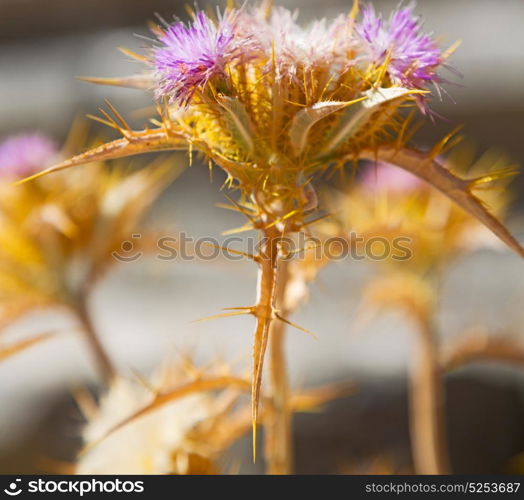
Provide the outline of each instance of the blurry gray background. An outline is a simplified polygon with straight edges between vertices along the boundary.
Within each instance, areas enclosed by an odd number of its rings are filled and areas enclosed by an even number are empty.
[[[183,2],[163,0],[0,0],[0,136],[37,127],[63,140],[73,118],[96,111],[106,97],[133,122],[142,123],[132,112],[151,103],[140,91],[93,86],[77,80],[76,76],[121,76],[136,72],[137,65],[115,49],[121,45],[138,51],[147,43],[134,34],[148,35],[146,23],[157,12],[169,20],[173,14],[184,15]],[[354,328],[354,314],[359,301],[358,292],[368,273],[366,264],[346,262],[329,266],[312,289],[310,301],[293,319],[318,335],[317,341],[298,331],[289,331],[290,366],[295,385],[349,378],[360,381],[362,389],[352,402],[331,414],[331,424],[308,417],[300,421],[298,450],[306,449],[311,438],[318,450],[343,445],[371,458],[386,443],[405,463],[405,425],[404,376],[411,349],[411,328],[400,316],[388,314],[361,329]],[[92,304],[97,324],[107,346],[125,372],[136,368],[145,372],[168,353],[191,347],[203,358],[216,351],[228,359],[250,364],[252,319],[232,318],[197,324],[191,321],[218,312],[224,307],[250,304],[254,299],[256,269],[249,263],[210,262],[188,263],[145,260],[120,266],[97,290]],[[515,161],[524,164],[524,2],[520,0],[419,0],[417,12],[424,17],[426,29],[439,35],[445,46],[462,39],[462,45],[449,62],[464,75],[459,86],[447,86],[450,96],[432,106],[448,119],[426,127],[421,139],[430,143],[461,122],[465,133],[481,151],[493,146],[509,154]],[[81,340],[71,333],[31,350],[0,365],[0,449],[5,449],[5,471],[20,439],[33,439],[33,428],[56,403],[57,395],[92,378],[90,359],[86,357]],[[511,331],[524,341],[524,275],[520,261],[508,252],[483,251],[456,263],[444,285],[440,326],[444,338],[455,338],[467,328],[480,324],[499,332]],[[458,437],[470,432],[469,440],[487,439],[485,430],[495,426],[507,428],[506,443],[480,448],[493,462],[468,465],[467,472],[502,466],[508,455],[524,448],[524,428],[520,393],[524,383],[518,370],[485,366],[472,369],[458,383],[456,402],[466,408],[449,426]],[[239,217],[214,206],[225,199],[218,191],[222,180],[218,171],[212,184],[205,168],[188,169],[159,202],[150,221],[167,232],[183,230],[192,236],[215,236],[244,222]],[[300,7],[302,21],[319,16],[331,17],[350,8],[351,1],[327,0],[320,8],[317,0],[291,0],[279,2],[288,7]],[[68,324],[66,319],[52,313],[29,318],[11,332],[12,338],[53,325]],[[488,400],[502,408],[499,420],[490,420],[482,414]],[[362,420],[377,426],[376,434],[366,440],[357,429]],[[517,203],[512,225],[518,237],[524,236]],[[351,462],[341,449],[331,471]],[[397,4],[397,0],[373,2],[386,13]],[[345,432],[343,439],[328,432],[327,427]],[[458,464],[465,444],[456,450]],[[518,191],[524,186],[523,178],[515,182]],[[23,466],[31,470],[28,459],[22,458]]]

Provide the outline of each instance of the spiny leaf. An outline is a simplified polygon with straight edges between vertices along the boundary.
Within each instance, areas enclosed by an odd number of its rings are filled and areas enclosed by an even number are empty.
[[[233,376],[221,376],[212,378],[202,378],[182,385],[168,392],[161,393],[154,397],[153,401],[141,409],[131,415],[113,427],[109,431],[94,442],[90,444],[84,453],[98,444],[112,434],[128,424],[148,414],[157,410],[166,405],[189,395],[201,392],[218,390],[223,389],[236,388],[245,391],[249,390],[251,384],[247,380]]]
[[[155,82],[153,73],[144,73],[122,77],[79,77],[77,79],[90,83],[101,85],[115,86],[127,88],[140,89],[148,90],[152,88]]]
[[[472,363],[486,361],[502,362],[508,364],[524,366],[524,347],[509,336],[505,337],[490,337],[486,332],[478,331],[463,337],[446,349],[441,357],[441,365],[448,372]]]
[[[118,47],[118,50],[125,55],[136,61],[147,64],[151,61],[145,56],[137,53],[127,48],[123,47]]]
[[[254,151],[254,128],[250,118],[243,104],[237,99],[225,96],[219,96],[218,101],[221,106],[226,112],[226,119],[227,127],[233,138],[241,149],[243,149],[246,154],[251,157]]]
[[[91,149],[84,153],[75,156],[61,163],[44,170],[32,176],[17,182],[17,184],[26,182],[43,176],[48,174],[76,166],[97,161],[111,160],[136,155],[157,151],[180,150],[187,149],[187,143],[182,136],[174,136],[163,129],[137,131],[131,131],[127,136]]]
[[[496,217],[492,215],[478,198],[472,193],[473,181],[459,178],[439,163],[432,155],[414,150],[402,149],[389,146],[361,152],[358,158],[374,161],[381,161],[393,164],[410,172],[439,190],[468,213],[477,219],[488,228],[506,244],[524,258],[524,249],[508,230]]]
[[[308,141],[309,132],[320,120],[356,102],[366,99],[365,97],[353,101],[347,102],[327,101],[315,103],[313,106],[303,109],[296,113],[292,120],[288,134],[294,151],[297,156],[303,153]]]
[[[47,332],[27,339],[22,340],[12,344],[5,346],[0,346],[0,362],[8,358],[21,352],[22,351],[48,339],[56,334],[52,332]]]
[[[339,122],[331,131],[326,144],[322,149],[320,156],[324,156],[329,154],[336,150],[340,145],[354,137],[366,128],[376,114],[380,117],[380,123],[374,123],[375,128],[378,125],[382,126],[392,113],[408,96],[420,93],[418,90],[412,90],[400,87],[394,87],[390,88],[383,88],[373,89],[365,92],[365,98],[359,106],[351,106],[344,112]]]
[[[305,390],[299,391],[291,395],[290,401],[290,405],[293,411],[300,412],[309,412],[316,411],[324,405],[337,399],[343,398],[353,394],[357,391],[356,383],[348,382],[340,382],[342,383],[331,384],[317,387]]]

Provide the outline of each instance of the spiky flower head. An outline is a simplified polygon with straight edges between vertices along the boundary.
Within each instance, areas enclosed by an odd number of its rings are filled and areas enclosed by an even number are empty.
[[[220,87],[234,76],[227,69],[241,61],[252,63],[253,68],[262,67],[273,70],[276,77],[301,77],[300,71],[314,71],[327,70],[331,79],[344,74],[351,68],[361,68],[371,84],[380,71],[374,75],[369,73],[370,67],[385,69],[393,84],[418,89],[425,88],[430,81],[439,81],[435,71],[445,58],[431,36],[422,33],[420,22],[413,14],[413,5],[396,10],[386,23],[370,4],[365,8],[360,22],[342,15],[330,22],[323,18],[303,28],[297,21],[298,12],[275,6],[269,13],[264,7],[231,9],[214,21],[203,12],[198,12],[190,25],[178,22],[166,28],[159,37],[161,46],[153,50],[153,63],[157,74],[156,93],[157,97],[168,97],[172,103],[186,106],[198,90],[203,90],[211,80]],[[308,84],[301,79],[299,85]]]
[[[0,178],[22,179],[39,171],[50,165],[57,157],[58,151],[57,145],[49,138],[40,132],[32,132],[8,137],[4,142],[0,144]]]
[[[397,59],[370,57],[359,33],[368,33],[370,11],[366,11],[360,25],[356,21],[357,8],[348,16],[340,16],[330,22],[324,19],[303,27],[297,23],[297,13],[278,7],[270,11],[263,5],[255,8],[231,8],[214,20],[203,12],[196,13],[191,24],[176,23],[160,30],[161,46],[154,49],[151,63],[155,69],[152,82],[157,98],[167,99],[171,106],[163,111],[164,124],[172,143],[190,142],[191,146],[202,151],[228,173],[231,182],[273,211],[278,204],[282,216],[298,201],[307,210],[311,184],[300,179],[309,179],[328,165],[342,166],[363,149],[375,147],[380,141],[385,142],[402,128],[403,119],[395,113],[402,104],[422,100],[423,81],[411,79],[405,87],[399,86],[404,82],[388,77],[388,67],[393,73],[406,58],[400,54]],[[406,45],[418,38],[401,24],[407,13],[401,9],[394,17],[393,35],[386,39],[393,45],[400,40]],[[421,43],[416,52],[423,59]],[[269,187],[260,193],[261,184]]]
[[[267,3],[255,7],[229,8],[214,18],[202,12],[195,13],[190,24],[179,23],[154,29],[161,43],[147,57],[137,56],[139,60],[148,62],[154,71],[138,77],[93,81],[154,89],[161,110],[162,128],[143,134],[144,146],[150,150],[187,148],[199,150],[227,172],[230,186],[239,187],[245,196],[254,197],[272,212],[278,205],[281,217],[298,203],[301,207],[297,214],[314,207],[309,203],[312,179],[326,168],[334,166],[340,168],[369,151],[393,142],[403,145],[409,136],[409,123],[399,109],[426,99],[427,78],[445,58],[428,36],[419,34],[419,23],[410,17],[411,7],[398,10],[386,27],[370,7],[365,10],[362,20],[358,20],[358,1],[348,15],[341,15],[331,21],[323,19],[304,27],[297,22],[298,13],[281,7],[269,8]],[[135,137],[132,142],[136,154],[142,148]],[[121,122],[111,126],[122,130]]]
[[[154,50],[154,64],[158,77],[157,97],[167,97],[173,103],[186,106],[197,89],[204,89],[210,80],[215,77],[225,77],[226,65],[232,63],[241,56],[240,47],[235,41],[231,16],[224,16],[218,21],[212,20],[202,11],[197,13],[193,22],[189,26],[180,21],[168,27],[160,37],[161,46]]]
[[[336,62],[340,64],[340,69],[347,68],[352,58],[351,50],[355,48],[355,41],[351,34],[351,26],[346,16],[341,15],[331,22],[326,19],[317,20],[304,27],[297,22],[299,12],[282,7],[275,7],[269,14],[262,8],[245,9],[239,13],[237,27],[237,31],[240,37],[252,39],[252,44],[267,61],[267,69],[275,71],[277,77],[288,78],[297,78],[301,68],[317,69],[330,67]]]
[[[365,57],[370,61],[378,66],[386,64],[387,72],[394,83],[412,88],[424,88],[428,83],[441,81],[435,72],[443,60],[441,51],[431,36],[422,32],[420,19],[413,15],[414,4],[401,8],[393,12],[387,22],[383,20],[381,15],[375,12],[374,8],[371,4],[365,7],[362,20],[357,26],[356,30],[362,41]]]

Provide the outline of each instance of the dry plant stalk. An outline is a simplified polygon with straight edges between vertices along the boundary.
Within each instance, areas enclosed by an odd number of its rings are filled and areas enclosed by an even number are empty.
[[[285,348],[285,325],[283,321],[273,322],[270,332],[270,378],[272,389],[272,408],[265,425],[269,436],[266,443],[266,457],[270,457],[268,469],[268,474],[289,474],[293,470],[292,441],[292,425],[291,420],[292,416],[290,404],[290,389],[288,379]],[[279,265],[277,288],[275,300],[277,310],[281,311],[286,318],[291,311],[283,309],[287,287],[289,274],[287,262],[283,262]]]
[[[431,318],[422,318],[418,330],[418,338],[415,344],[415,352],[412,364],[413,372],[410,377],[410,392],[411,420],[410,427],[415,470],[422,474],[450,474],[450,469],[445,420],[444,391],[444,386],[441,367],[439,361],[439,354],[438,335],[433,327]]]

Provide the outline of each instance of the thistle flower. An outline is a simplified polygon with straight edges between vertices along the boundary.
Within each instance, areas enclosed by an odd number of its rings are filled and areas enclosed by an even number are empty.
[[[279,77],[298,77],[299,68],[308,68],[312,69],[327,68],[333,69],[334,63],[339,63],[338,72],[343,72],[351,62],[350,50],[355,47],[355,41],[350,35],[350,25],[346,16],[340,15],[330,23],[325,19],[315,21],[305,28],[297,22],[298,10],[292,11],[283,7],[274,7],[268,17],[265,7],[256,7],[248,11],[243,10],[239,14],[236,29],[240,37],[253,39],[253,46],[257,47],[269,62],[268,69],[275,65],[274,69]]]
[[[21,179],[39,171],[50,165],[57,158],[58,152],[56,144],[50,139],[44,135],[38,132],[33,132],[10,137],[0,144],[0,177],[15,179]]]
[[[387,25],[368,7],[361,23],[357,25],[358,4],[356,0],[349,16],[337,20],[330,26],[321,21],[305,32],[297,28],[295,18],[288,11],[278,10],[273,13],[260,9],[252,26],[242,9],[229,8],[221,20],[213,23],[201,12],[191,27],[177,25],[157,53],[159,81],[156,96],[167,98],[159,101],[160,118],[151,118],[156,128],[132,131],[118,114],[100,120],[121,133],[121,138],[70,159],[43,173],[47,173],[100,159],[117,158],[162,150],[198,150],[227,173],[226,187],[240,190],[240,200],[231,207],[249,219],[246,228],[260,230],[264,243],[258,254],[250,256],[260,268],[256,305],[239,307],[228,315],[249,314],[255,317],[253,365],[253,419],[256,423],[265,353],[274,324],[290,322],[279,313],[277,288],[281,257],[279,249],[283,236],[299,232],[313,222],[316,209],[313,182],[327,171],[343,171],[347,165],[375,161],[395,164],[442,192],[453,202],[481,222],[517,253],[524,257],[524,249],[503,224],[494,217],[473,192],[479,185],[490,182],[490,175],[466,180],[444,167],[438,158],[455,135],[450,133],[427,152],[412,146],[412,115],[403,114],[402,108],[419,104],[429,82],[438,82],[437,68],[449,54],[440,52],[430,37],[419,32],[420,22],[412,17],[412,7],[397,10]],[[138,78],[93,79],[97,83],[137,87]],[[277,345],[272,354],[279,359],[272,366],[277,367],[283,358]],[[281,415],[285,415],[285,404],[280,404]],[[137,60],[151,62],[147,58],[137,55]],[[280,425],[284,434],[290,426]],[[286,396],[281,393],[277,399],[284,401]]]
[[[363,20],[357,25],[356,30],[362,40],[367,59],[378,66],[386,63],[387,71],[394,83],[412,88],[424,88],[429,82],[439,82],[440,79],[436,73],[437,68],[443,61],[442,53],[431,36],[421,33],[421,21],[413,15],[413,5],[399,9],[393,12],[387,23],[375,11],[373,5],[367,5],[363,12]]]
[[[241,56],[240,48],[235,40],[231,18],[224,16],[217,22],[212,21],[204,12],[199,12],[196,16],[194,22],[189,26],[179,22],[167,28],[160,38],[162,46],[154,50],[154,63],[158,76],[159,83],[156,92],[157,97],[168,97],[173,104],[186,105],[197,89],[203,89],[212,78],[225,75],[226,66]]]
[[[76,474],[217,474],[226,471],[224,457],[230,446],[250,429],[250,414],[244,402],[239,399],[249,386],[247,381],[231,374],[228,365],[214,364],[204,370],[196,365],[189,356],[183,356],[178,363],[163,363],[147,381],[128,380],[121,377],[115,379],[94,411],[91,402],[82,398],[77,401],[87,420],[81,436],[89,452],[80,454],[76,466]]]
[[[65,303],[75,298],[101,277],[110,266],[116,262],[112,255],[133,230],[152,200],[172,178],[173,173],[162,165],[150,170],[142,170],[126,176],[124,172],[112,172],[103,164],[97,164],[88,173],[72,173],[40,179],[37,191],[30,185],[20,186],[0,185],[2,196],[0,203],[0,240],[4,242],[0,254],[0,264],[3,284],[18,282],[27,291],[40,289],[43,302]],[[24,275],[37,264],[40,269],[38,278]],[[5,295],[12,300],[24,297],[6,289]],[[4,289],[0,286],[0,296],[4,296]]]

